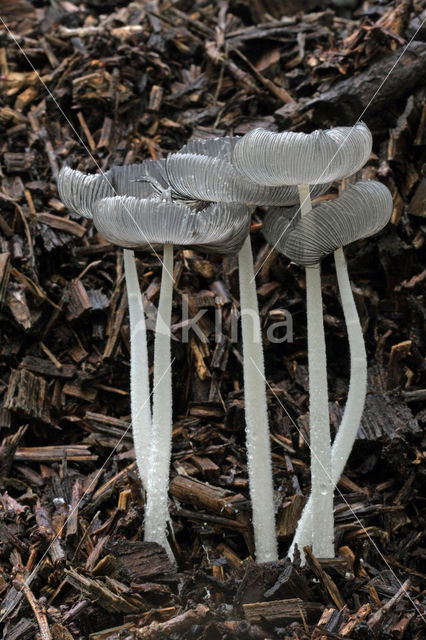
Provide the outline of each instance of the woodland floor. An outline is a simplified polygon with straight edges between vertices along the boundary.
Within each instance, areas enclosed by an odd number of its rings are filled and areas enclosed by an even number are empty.
[[[424,427],[426,420],[425,334],[426,110],[424,104],[426,68],[426,2],[354,2],[356,9],[336,9],[332,3],[295,0],[264,0],[147,2],[0,0],[0,172],[0,587],[3,640],[171,638],[175,640],[288,639],[425,639],[424,617],[426,564]],[[200,256],[191,251],[176,251],[173,321],[174,426],[170,500],[173,530],[169,536],[179,565],[171,568],[161,547],[142,542],[144,504],[135,464],[129,420],[129,327],[121,251],[103,241],[88,222],[69,214],[57,197],[56,176],[63,163],[87,172],[164,156],[192,138],[243,134],[255,126],[303,131],[353,123],[362,116],[374,137],[374,153],[361,176],[382,180],[392,191],[395,207],[390,225],[378,235],[349,247],[346,252],[370,359],[368,395],[361,430],[335,497],[337,559],[319,562],[312,555],[303,569],[284,560],[305,498],[309,494],[308,405],[304,271],[269,249],[261,233],[262,210],[253,215],[252,237],[265,345],[280,563],[262,566],[254,564],[245,452],[241,342],[231,340],[231,318],[239,303],[237,259]],[[331,257],[322,264],[332,430],[337,430],[348,388],[348,346]],[[157,305],[161,264],[154,254],[137,254],[140,281],[148,302]],[[267,342],[267,328],[286,317],[283,310],[291,312],[294,339],[274,345]],[[182,341],[182,301],[185,296],[191,317],[204,310],[199,326],[207,341],[191,331],[189,343]],[[223,324],[215,337],[215,312],[221,314]],[[148,332],[152,357],[153,331]]]

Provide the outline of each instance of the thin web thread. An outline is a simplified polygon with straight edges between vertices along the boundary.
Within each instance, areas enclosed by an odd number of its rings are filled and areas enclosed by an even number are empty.
[[[418,33],[426,22],[426,17],[417,29],[392,67],[381,83],[364,109],[350,129],[349,133],[341,143],[333,156],[322,172],[317,181],[319,184],[324,176],[328,168],[341,149],[346,145],[353,131],[375,99],[387,80],[388,80],[390,76],[405,54],[408,48],[415,38]],[[308,198],[307,196],[300,204],[300,207],[292,217],[264,259],[254,275],[252,281],[254,280],[270,256],[277,246],[290,225],[297,215],[302,206]]]
[[[0,20],[7,32],[14,42],[34,72],[36,73],[39,80],[43,87],[49,95],[64,118],[91,159],[92,159],[96,167],[99,169],[100,173],[117,196],[119,195],[114,187],[92,154],[90,150],[67,116],[49,88],[43,80],[38,72],[35,68],[13,33],[9,28],[1,16],[0,15]],[[162,260],[145,235],[144,231],[140,227],[138,223],[125,205],[124,206],[125,210],[145,239],[150,248],[161,264],[164,269],[164,265]],[[172,278],[172,274],[167,275]]]
[[[369,541],[394,577],[400,587],[402,587],[402,583],[397,576],[383,555],[372,537],[371,537],[359,518],[337,485],[335,485],[331,476],[325,469],[319,457],[312,450],[309,443],[300,429],[269,383],[252,358],[251,357],[252,362],[263,378],[265,382],[284,411],[300,436],[308,447],[311,455],[315,457],[326,474],[332,485],[337,491],[342,500],[348,507],[351,513],[363,532],[364,532]],[[426,623],[426,619],[412,598],[406,593],[407,597],[422,619],[424,623]]]

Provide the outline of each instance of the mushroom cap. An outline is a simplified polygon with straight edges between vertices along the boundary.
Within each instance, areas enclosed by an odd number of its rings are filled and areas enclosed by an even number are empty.
[[[323,258],[337,249],[357,240],[375,234],[385,226],[391,217],[393,206],[392,197],[388,188],[380,182],[372,181],[363,181],[350,186],[340,197],[317,205],[309,212],[303,215],[297,207],[284,209],[274,208],[268,211],[263,223],[263,233],[269,244],[292,261],[305,266],[312,266],[319,263]]]
[[[191,141],[176,153],[168,156],[166,163],[168,180],[173,189],[174,193],[180,197],[190,199],[196,198],[203,201],[224,202],[239,202],[251,205],[273,205],[282,206],[296,204],[299,198],[297,187],[293,186],[280,186],[276,187],[262,186],[240,174],[231,164],[232,152],[240,138],[225,137]],[[314,198],[323,193],[329,188],[329,184],[322,184],[311,188],[311,197]]]
[[[352,127],[338,127],[327,130],[317,130],[309,134],[288,131],[277,134],[261,128],[254,129],[237,141],[233,150],[232,163],[241,174],[258,183],[269,186],[307,184],[317,184],[334,181],[353,174],[364,165],[370,154],[372,146],[372,136],[367,126],[362,121]]]
[[[242,204],[213,203],[198,211],[180,203],[155,199],[140,199],[132,197],[121,196],[104,198],[96,203],[93,210],[93,220],[98,232],[109,241],[122,247],[150,250],[160,248],[165,244],[170,244],[198,249],[208,253],[237,253],[249,232],[250,224],[250,209]]]
[[[154,195],[156,191],[150,182],[140,181],[141,177],[148,176],[158,181],[163,187],[167,187],[167,182],[165,166],[165,160],[159,160],[121,166],[114,166],[106,172],[97,174],[87,174],[64,166],[59,173],[57,185],[59,196],[67,208],[77,214],[87,218],[92,218],[94,205],[100,199],[117,195],[126,195],[141,198],[146,198]]]

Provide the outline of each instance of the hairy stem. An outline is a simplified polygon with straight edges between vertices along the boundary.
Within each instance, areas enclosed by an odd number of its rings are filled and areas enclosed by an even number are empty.
[[[151,415],[149,377],[149,366],[147,348],[145,315],[143,306],[143,302],[138,279],[134,251],[124,249],[124,265],[128,300],[130,327],[130,385],[131,407],[133,440],[137,466],[145,490],[147,485],[149,462],[149,453],[151,434]]]
[[[243,362],[247,456],[256,558],[258,562],[274,561],[278,559],[273,502],[273,484],[265,383],[263,350],[250,238],[248,235],[239,254],[239,273],[243,352]]]
[[[351,288],[343,249],[339,248],[334,254],[338,282],[342,306],[347,327],[350,355],[350,379],[348,395],[342,420],[332,447],[332,478],[334,485],[337,485],[353,446],[359,426],[364,408],[367,385],[367,363],[365,347],[361,326]],[[310,497],[303,511],[288,555],[293,558],[296,543],[300,549],[307,545],[312,535],[312,497]]]
[[[154,351],[154,373],[153,408],[151,446],[145,520],[145,540],[156,542],[165,547],[172,561],[173,555],[167,540],[166,532],[168,516],[168,491],[171,451],[172,429],[172,388],[170,334],[170,329],[173,289],[173,245],[165,243],[164,248],[160,297],[157,315]]]
[[[331,476],[331,448],[328,401],[327,370],[321,287],[320,264],[313,267],[306,267],[306,285],[307,307],[310,413],[311,482],[312,486],[312,547],[314,555],[319,558],[334,557],[333,486]],[[299,185],[299,193],[302,216],[312,209],[309,190],[309,185]]]

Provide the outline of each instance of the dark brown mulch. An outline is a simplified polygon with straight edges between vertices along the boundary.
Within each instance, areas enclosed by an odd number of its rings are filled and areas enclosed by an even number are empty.
[[[425,520],[423,431],[425,420],[425,156],[425,1],[366,2],[352,9],[323,2],[292,0],[198,2],[0,1],[0,88],[1,171],[0,182],[0,413],[1,445],[0,564],[1,619],[4,639],[153,638],[224,640],[236,638],[340,639],[424,639]],[[129,428],[129,332],[121,253],[96,234],[90,224],[69,214],[58,199],[54,178],[64,163],[86,171],[163,156],[191,138],[241,134],[256,126],[309,131],[317,127],[353,124],[361,115],[374,133],[374,154],[361,176],[381,179],[392,191],[395,205],[391,223],[380,235],[348,247],[347,254],[365,335],[369,359],[369,391],[363,421],[353,453],[336,492],[336,560],[320,562],[310,554],[304,570],[287,562],[261,567],[253,562],[244,438],[244,413],[240,341],[232,341],[232,315],[238,307],[238,273],[235,259],[208,258],[189,251],[176,252],[174,321],[174,431],[171,482],[172,544],[179,562],[175,570],[160,547],[142,541],[143,505]],[[264,333],[280,552],[284,558],[309,486],[309,454],[302,435],[307,436],[307,360],[303,271],[270,250],[261,233],[262,210],[254,216],[252,236]],[[332,428],[338,427],[348,385],[348,348],[331,259],[324,261],[323,275]],[[158,300],[160,267],[155,255],[139,254],[138,268],[143,291],[154,306]],[[203,316],[186,344],[181,323],[184,295],[192,317]],[[276,331],[287,342],[269,344],[267,331],[275,321],[286,321],[285,309],[294,321]],[[214,319],[221,312],[221,330],[215,335]]]

